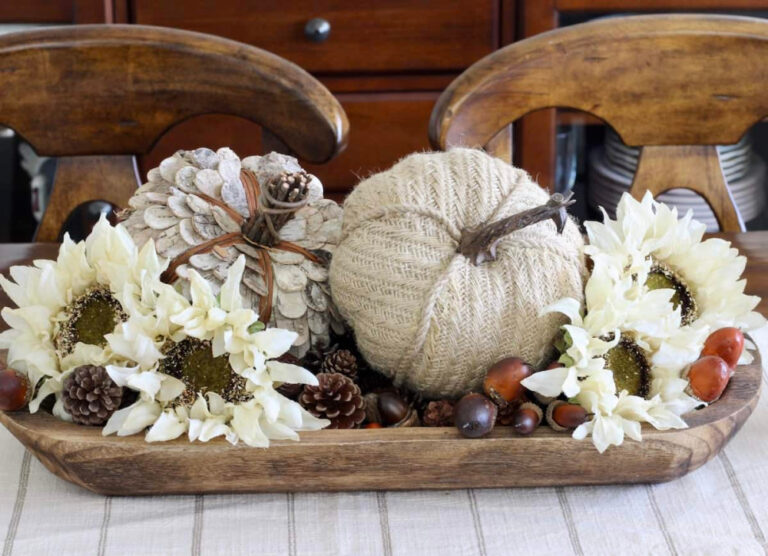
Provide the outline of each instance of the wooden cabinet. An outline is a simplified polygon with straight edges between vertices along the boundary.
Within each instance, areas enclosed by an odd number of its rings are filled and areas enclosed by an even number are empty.
[[[429,149],[426,126],[438,92],[405,92],[401,93],[341,93],[337,95],[345,109],[350,121],[349,147],[328,165],[305,165],[307,170],[317,175],[323,183],[328,197],[341,200],[359,178],[387,168],[409,152]],[[158,165],[162,159],[180,148],[190,149],[203,145],[216,149],[222,146],[229,146],[242,155],[259,153],[262,149],[261,136],[257,126],[243,119],[229,116],[207,115],[191,119],[173,128],[160,140],[151,153],[140,160],[140,173],[143,177],[149,169]]]
[[[0,23],[19,23],[23,24],[50,23],[58,24],[77,23],[102,23],[110,19],[107,14],[107,5],[110,1],[100,0],[5,0],[0,2]]]
[[[344,72],[459,71],[497,48],[496,0],[432,0],[426,1],[396,0],[362,0],[356,1],[330,0],[295,0],[288,2],[276,0],[229,1],[223,0],[189,0],[182,2],[147,0],[130,0],[133,23],[175,27],[222,36],[263,48],[292,61],[313,73]],[[305,24],[313,18],[321,18],[328,23],[329,37],[321,42],[314,42],[305,35]]]
[[[274,0],[123,0],[116,10],[116,21],[167,26],[219,35],[263,48],[294,62],[318,77],[341,101],[350,119],[349,147],[337,159],[323,166],[308,166],[322,180],[330,197],[342,198],[361,177],[387,168],[408,153],[429,148],[427,129],[432,108],[441,91],[464,69],[500,46],[502,9],[506,26],[513,23],[510,0],[294,0],[290,2]],[[189,120],[170,130],[140,162],[142,174],[179,148],[232,146],[241,156],[260,152],[261,144],[256,124],[225,116],[208,115]],[[330,26],[330,34],[323,42],[314,42],[305,35],[305,25],[311,18],[323,18]]]

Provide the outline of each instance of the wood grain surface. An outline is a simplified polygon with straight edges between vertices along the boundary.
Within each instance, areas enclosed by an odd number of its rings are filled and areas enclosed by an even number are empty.
[[[218,35],[263,48],[286,58],[314,73],[371,73],[376,72],[461,70],[498,47],[498,0],[386,0],[357,0],[353,2],[341,2],[337,0],[250,0],[224,1],[186,0],[182,2],[147,0],[129,0],[133,23],[174,27]],[[315,43],[304,36],[304,27],[309,18],[324,18],[330,25],[330,35],[324,42]]]
[[[649,146],[640,162],[642,178],[633,189],[634,193],[648,188],[651,181],[656,194],[677,186],[667,176],[680,174],[685,163],[688,172],[712,172],[706,178],[706,187],[685,185],[706,198],[724,231],[739,231],[744,229],[724,181],[717,157],[707,157],[704,149],[695,156],[685,146],[734,144],[753,125],[768,115],[768,72],[763,70],[768,56],[768,23],[761,19],[729,16],[676,14],[611,18],[554,30],[507,46],[471,66],[446,89],[438,101],[430,122],[430,140],[435,147],[445,149],[453,145],[486,146],[500,129],[527,114],[542,109],[556,107],[576,109],[594,115],[613,127],[628,146]]]
[[[758,359],[755,364],[738,368],[723,397],[715,404],[685,416],[690,428],[677,431],[657,431],[644,425],[642,444],[630,440],[599,455],[590,441],[580,441],[542,426],[530,437],[520,437],[509,427],[497,427],[490,436],[480,439],[464,439],[455,428],[417,428],[334,430],[301,433],[301,442],[275,441],[268,450],[232,445],[220,438],[202,445],[182,439],[164,443],[146,444],[142,435],[118,438],[101,436],[101,429],[74,425],[60,421],[46,413],[0,413],[0,420],[53,474],[95,492],[112,495],[176,494],[183,493],[423,489],[536,486],[657,482],[674,479],[693,471],[715,456],[752,413],[759,395],[762,370]]]
[[[488,438],[471,440],[462,438],[454,428],[413,428],[303,432],[299,443],[277,441],[267,450],[231,445],[220,439],[206,444],[177,441],[148,445],[141,436],[122,438],[101,436],[100,429],[70,425],[45,414],[0,413],[0,420],[53,474],[98,493],[117,495],[176,493],[465,488],[654,482],[675,479],[699,467],[717,454],[748,418],[757,403],[761,382],[762,367],[759,358],[751,365],[738,368],[721,401],[685,417],[691,428],[679,431],[658,431],[645,426],[643,443],[628,441],[599,455],[589,441],[578,441],[542,426],[530,437],[519,437],[508,427],[498,427]],[[750,257],[746,272],[749,292],[768,297],[768,232],[722,235]],[[0,266],[6,274],[8,266],[54,256],[58,247],[53,244],[0,245]],[[0,306],[10,302],[2,295]]]
[[[645,146],[641,148],[638,164],[630,191],[635,198],[641,199],[645,192],[650,191],[655,197],[667,190],[681,188],[692,190],[702,196],[710,206],[718,222],[720,230],[731,232],[744,231],[746,228],[728,187],[724,176],[715,145],[684,146]]]
[[[303,167],[322,181],[326,197],[341,200],[359,180],[375,172],[384,170],[409,153],[430,149],[426,131],[431,111],[439,93],[421,91],[385,93],[340,93],[336,95],[349,119],[349,146],[332,161],[324,164],[302,163]],[[206,115],[191,118],[174,127],[160,139],[150,154],[139,158],[142,179],[146,177],[146,172],[180,148],[194,148],[204,145],[210,148],[229,146],[242,157],[265,152],[259,127],[242,118],[217,115]]]
[[[266,51],[226,39],[185,31],[136,25],[91,25],[37,30],[0,36],[0,72],[3,76],[3,103],[0,109],[0,121],[17,131],[42,155],[55,156],[106,154],[134,154],[147,152],[162,133],[172,125],[196,114],[221,113],[244,117],[264,126],[277,136],[301,158],[315,162],[328,161],[345,146],[348,124],[343,109],[329,91],[301,68]]]
[[[226,39],[185,31],[135,25],[92,25],[48,28],[0,36],[0,74],[4,77],[0,121],[20,134],[42,156],[134,155],[148,152],[166,129],[195,115],[217,113],[233,115],[255,122],[278,138],[290,153],[310,162],[324,163],[345,148],[349,124],[341,105],[322,84],[299,67],[268,52]],[[60,165],[65,181],[56,185],[37,237],[38,241],[56,241],[61,225],[75,205],[102,189],[95,198],[106,198],[123,208],[135,188],[135,172],[112,173],[112,180],[104,179],[103,168],[127,167],[125,160],[96,162],[92,158],[80,161],[69,160]],[[62,187],[83,189],[76,191],[56,191]]]

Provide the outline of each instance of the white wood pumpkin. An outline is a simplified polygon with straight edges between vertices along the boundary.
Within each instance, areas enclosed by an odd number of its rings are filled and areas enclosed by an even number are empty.
[[[242,252],[246,257],[246,267],[241,287],[242,294],[254,309],[269,326],[295,330],[299,336],[291,352],[300,358],[314,345],[328,345],[331,331],[343,332],[342,322],[332,301],[328,281],[328,266],[341,234],[342,208],[334,201],[323,198],[322,184],[316,177],[305,174],[295,158],[273,152],[264,156],[251,156],[241,160],[229,147],[215,151],[201,147],[193,151],[179,151],[148,172],[147,182],[136,191],[123,215],[125,226],[139,247],[152,237],[160,255],[171,260],[171,279],[182,278],[182,288],[187,288],[188,269],[193,268],[218,288],[226,278],[228,268]],[[264,200],[264,190],[281,179],[290,180],[299,175],[304,176],[304,197],[300,207],[289,210],[291,218],[276,231],[277,235],[271,246],[254,242],[252,228],[259,228],[257,217],[265,218],[266,208],[281,204]],[[271,283],[272,296],[268,298]]]

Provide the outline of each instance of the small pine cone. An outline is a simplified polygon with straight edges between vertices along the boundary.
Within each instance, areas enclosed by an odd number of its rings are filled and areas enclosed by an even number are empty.
[[[516,412],[519,407],[519,404],[513,403],[509,403],[504,406],[499,406],[498,413],[497,411],[496,425],[505,426],[511,426],[514,420],[514,416]]]
[[[351,351],[344,349],[340,349],[331,353],[324,358],[321,368],[321,373],[340,373],[354,380],[357,378],[358,368],[357,359]]]
[[[315,417],[329,419],[331,423],[328,428],[333,429],[348,429],[358,427],[366,418],[365,405],[360,389],[351,379],[340,373],[322,373],[317,375],[319,384],[315,386],[307,385],[299,397],[299,403]]]
[[[312,350],[308,351],[301,360],[300,365],[314,374],[317,374],[321,372],[322,363],[325,357],[325,346],[316,346]]]
[[[72,417],[75,423],[84,425],[102,426],[121,405],[123,394],[123,388],[115,384],[103,366],[84,365],[77,368],[64,380],[62,395],[64,408]]]
[[[430,401],[426,406],[423,412],[423,417],[422,421],[424,426],[439,427],[448,427],[454,425],[454,402],[449,400],[439,400],[435,401]]]

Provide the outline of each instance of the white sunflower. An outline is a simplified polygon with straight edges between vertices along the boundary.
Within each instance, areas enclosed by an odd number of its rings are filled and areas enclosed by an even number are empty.
[[[591,435],[595,445],[601,452],[611,445],[621,444],[625,436],[638,440],[641,436],[640,422],[646,422],[661,430],[686,427],[682,416],[701,404],[685,393],[687,381],[681,376],[686,367],[698,358],[707,336],[720,327],[735,326],[747,331],[764,325],[764,318],[753,311],[760,298],[744,295],[745,281],[740,279],[746,262],[729,243],[719,239],[702,240],[705,227],[692,219],[691,212],[678,221],[677,210],[655,202],[649,193],[639,203],[626,193],[618,206],[616,222],[604,214],[604,223],[586,222],[590,243],[585,249],[594,266],[585,288],[584,312],[576,300],[565,299],[547,309],[565,313],[572,321],[566,328],[566,350],[561,360],[567,367],[537,373],[523,382],[529,389],[547,396],[563,394],[592,413],[592,419],[574,431],[575,439]],[[752,358],[746,351],[741,362],[747,362]]]
[[[235,445],[239,440],[251,446],[265,447],[274,439],[298,439],[297,431],[322,429],[329,421],[315,418],[295,402],[281,395],[276,389],[282,382],[317,384],[316,376],[303,368],[273,360],[288,351],[297,337],[296,332],[277,329],[264,330],[254,311],[243,307],[239,287],[246,260],[241,256],[231,267],[218,295],[214,295],[212,286],[194,271],[190,271],[191,301],[163,286],[156,288],[155,309],[150,315],[135,314],[107,339],[112,349],[134,365],[108,365],[107,370],[114,383],[138,392],[139,397],[135,403],[115,413],[104,428],[103,434],[132,435],[147,429],[146,440],[150,442],[170,440],[186,434],[190,441],[205,441],[222,436]]]
[[[8,349],[8,364],[26,374],[38,393],[29,408],[35,412],[44,398],[60,392],[63,379],[73,369],[84,364],[102,365],[114,359],[105,337],[127,319],[127,305],[140,305],[146,288],[158,279],[166,263],[156,257],[153,245],[148,243],[140,252],[122,226],[112,227],[103,216],[86,240],[76,243],[65,235],[56,260],[35,260],[32,266],[15,266],[10,269],[11,281],[0,275],[0,284],[17,308],[3,307],[2,316],[10,328],[0,335],[0,348]],[[61,418],[68,419],[57,397],[54,412]]]
[[[595,446],[601,452],[611,445],[621,444],[626,436],[636,440],[641,438],[641,421],[661,429],[685,427],[685,422],[678,416],[694,408],[697,402],[684,392],[686,381],[665,376],[657,377],[650,362],[657,339],[673,336],[680,327],[680,311],[673,308],[671,290],[639,290],[631,276],[622,274],[606,257],[594,257],[591,274],[585,286],[585,307],[575,299],[565,298],[546,308],[545,312],[561,312],[572,322],[564,326],[564,341],[560,361],[564,367],[541,371],[522,381],[525,387],[545,397],[564,396],[587,409],[592,418],[574,431],[574,438],[582,439],[591,434]]]
[[[604,211],[604,223],[586,222],[590,245],[584,249],[593,258],[604,258],[611,261],[625,279],[629,277],[634,281],[635,296],[642,297],[650,290],[665,289],[672,292],[673,307],[680,312],[681,324],[676,333],[660,337],[650,337],[655,350],[653,365],[672,377],[698,358],[704,342],[711,332],[724,327],[736,327],[746,332],[762,327],[766,321],[755,309],[760,299],[743,293],[746,283],[742,276],[747,261],[730,243],[720,238],[702,239],[707,227],[693,219],[691,211],[679,219],[677,209],[655,201],[648,192],[639,203],[629,194],[623,194],[617,209],[617,220],[611,220]],[[751,356],[746,349],[741,363],[751,362]]]

